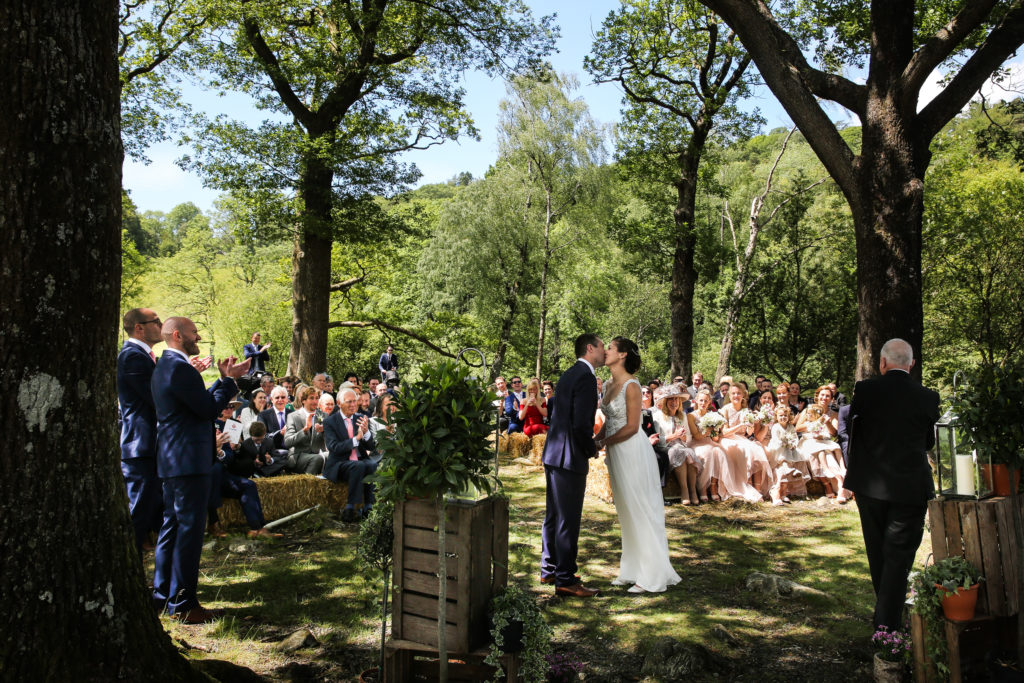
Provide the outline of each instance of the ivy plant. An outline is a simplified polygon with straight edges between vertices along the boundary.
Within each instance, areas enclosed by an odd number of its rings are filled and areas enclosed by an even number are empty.
[[[946,592],[958,592],[962,588],[968,588],[983,579],[977,568],[964,558],[957,556],[946,558],[911,574],[910,579],[914,601],[912,607],[912,612],[921,616],[925,625],[925,648],[940,677],[944,680],[948,679],[950,671],[947,664],[948,650],[945,634],[941,604]]]
[[[485,662],[497,668],[494,681],[505,676],[500,664],[500,659],[506,645],[503,641],[505,628],[515,622],[522,624],[522,661],[521,674],[522,680],[528,683],[546,680],[549,666],[546,657],[551,651],[552,629],[547,623],[534,597],[524,591],[514,584],[509,584],[503,592],[493,597],[490,605],[492,625],[491,632],[492,641]]]

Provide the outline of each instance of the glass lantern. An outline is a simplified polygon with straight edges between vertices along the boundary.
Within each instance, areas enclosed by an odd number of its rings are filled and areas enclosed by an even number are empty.
[[[935,437],[934,460],[938,492],[943,497],[954,499],[980,499],[992,496],[990,471],[991,461],[978,458],[976,451],[966,449],[961,443],[960,437],[962,429],[957,416],[950,408],[935,425]]]

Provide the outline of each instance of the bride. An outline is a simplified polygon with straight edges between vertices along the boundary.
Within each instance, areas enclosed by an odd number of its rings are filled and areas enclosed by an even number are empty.
[[[606,364],[611,371],[612,380],[605,384],[601,405],[607,421],[598,438],[598,448],[607,447],[607,463],[615,505],[619,519],[622,537],[622,550],[618,577],[613,581],[613,585],[633,584],[630,593],[661,592],[680,581],[670,562],[657,460],[647,436],[639,429],[641,418],[641,388],[633,373],[639,369],[641,362],[636,344],[622,337],[615,337],[606,349]]]

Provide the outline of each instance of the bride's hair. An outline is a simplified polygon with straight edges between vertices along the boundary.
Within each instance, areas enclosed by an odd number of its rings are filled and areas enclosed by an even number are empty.
[[[635,374],[642,364],[639,352],[638,347],[633,341],[621,336],[617,336],[611,341],[616,344],[616,349],[621,353],[625,353],[624,368],[631,374]]]

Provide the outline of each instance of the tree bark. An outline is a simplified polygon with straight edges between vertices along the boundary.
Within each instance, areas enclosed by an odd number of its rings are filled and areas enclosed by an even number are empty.
[[[539,315],[539,327],[535,369],[535,377],[542,377],[542,364],[544,349],[547,318],[547,279],[551,257],[550,238],[550,231],[553,220],[551,202],[551,191],[546,189],[546,208],[544,232],[543,258],[540,285],[539,304],[540,308]]]
[[[680,176],[675,185],[677,193],[677,204],[672,214],[676,230],[672,264],[672,276],[670,293],[671,365],[671,375],[692,376],[693,342],[693,302],[697,276],[695,265],[696,237],[694,222],[698,177],[697,172],[701,154],[708,131],[696,128],[693,132],[688,148],[679,159]]]
[[[0,678],[12,681],[158,681],[203,680],[177,652],[152,609],[144,575],[129,526],[127,499],[118,463],[114,362],[119,314],[121,181],[122,147],[120,139],[117,46],[118,4],[112,1],[78,2],[11,0],[0,4],[0,64],[7,66],[0,93],[0,233],[6,246],[0,253],[0,376],[6,388],[0,406],[6,446],[0,453],[0,597],[7,610],[0,646]],[[71,334],[74,339],[55,352],[51,342]]]
[[[288,370],[289,374],[308,379],[317,373],[326,370],[327,350],[327,337],[331,284],[332,222],[332,195],[333,169],[311,152],[304,161],[299,182],[299,191],[303,201],[302,219],[299,233],[296,237],[293,255],[293,320],[292,339]]]

